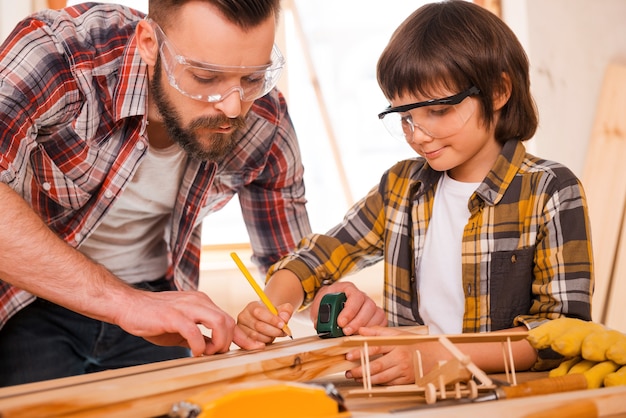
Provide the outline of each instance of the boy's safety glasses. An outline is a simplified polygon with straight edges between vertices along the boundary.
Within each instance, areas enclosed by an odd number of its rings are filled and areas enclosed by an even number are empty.
[[[273,47],[270,64],[257,66],[228,66],[212,64],[193,60],[179,54],[158,24],[148,19],[155,31],[159,45],[159,51],[168,80],[170,85],[186,96],[196,100],[215,103],[223,100],[234,91],[238,92],[242,101],[252,101],[265,95],[277,84],[285,61],[277,46]]]
[[[475,110],[475,106],[470,102],[464,102],[466,98],[481,93],[477,87],[473,86],[458,94],[443,98],[430,100],[394,107],[389,107],[378,115],[387,129],[393,137],[412,143],[416,128],[433,139],[439,139],[448,137],[458,133],[469,119]]]

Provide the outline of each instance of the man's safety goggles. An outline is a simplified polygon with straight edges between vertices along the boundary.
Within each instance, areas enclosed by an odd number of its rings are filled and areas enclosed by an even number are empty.
[[[160,27],[155,21],[150,21],[155,30],[159,46],[159,51],[168,80],[170,85],[186,96],[196,100],[208,102],[219,102],[235,91],[238,92],[242,101],[252,101],[267,94],[277,83],[284,65],[285,61],[277,46],[273,47],[270,64],[257,66],[230,66],[218,65],[196,61],[178,54],[174,46]]]

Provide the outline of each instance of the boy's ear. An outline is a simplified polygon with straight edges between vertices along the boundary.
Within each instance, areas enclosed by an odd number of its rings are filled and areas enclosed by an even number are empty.
[[[143,60],[150,66],[154,66],[159,52],[159,46],[154,27],[145,19],[138,22],[135,33],[137,40],[137,45],[138,51]]]
[[[500,110],[508,101],[510,97],[511,93],[512,84],[508,73],[504,72],[503,71],[502,76],[503,81],[501,86],[501,90],[495,91],[494,94],[493,101],[494,111]]]

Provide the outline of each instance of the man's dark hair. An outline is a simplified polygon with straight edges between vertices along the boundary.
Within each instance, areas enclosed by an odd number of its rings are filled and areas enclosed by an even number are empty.
[[[280,0],[204,0],[208,3],[216,7],[225,18],[229,21],[244,29],[254,28],[273,15],[277,20],[280,12]],[[162,27],[166,28],[173,24],[173,19],[180,7],[192,0],[149,0],[149,17]]]

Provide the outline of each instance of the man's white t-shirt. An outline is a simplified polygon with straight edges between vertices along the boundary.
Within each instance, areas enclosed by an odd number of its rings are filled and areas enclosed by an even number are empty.
[[[155,280],[164,276],[168,267],[168,250],[164,234],[165,228],[173,209],[187,160],[187,154],[176,144],[164,149],[149,147],[148,152],[132,179],[96,230],[79,248],[81,252],[103,265],[118,277],[129,283]]]

